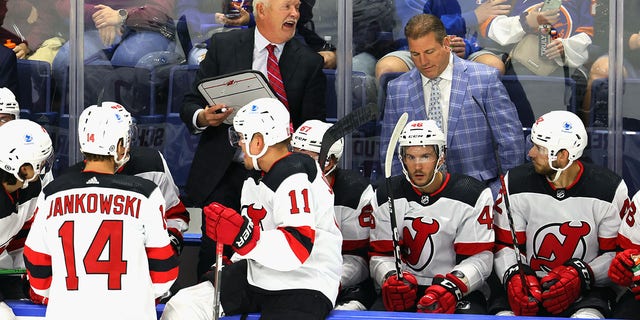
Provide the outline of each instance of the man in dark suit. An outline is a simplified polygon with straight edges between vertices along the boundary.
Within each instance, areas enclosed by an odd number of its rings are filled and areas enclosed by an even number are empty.
[[[187,183],[186,191],[190,199],[201,208],[212,202],[217,202],[239,211],[242,184],[248,173],[241,162],[242,156],[236,153],[236,149],[232,148],[228,140],[228,130],[233,110],[229,108],[223,112],[224,105],[209,106],[205,100],[198,92],[196,86],[203,79],[247,69],[257,70],[267,75],[267,45],[274,44],[292,123],[295,128],[308,119],[326,119],[325,100],[326,80],[322,71],[323,63],[322,57],[294,39],[300,4],[300,0],[254,0],[255,28],[246,29],[214,34],[211,39],[211,44],[197,74],[191,92],[185,96],[181,112],[181,118],[194,134],[202,134],[193,160]],[[215,244],[207,237],[203,225],[202,230],[203,235],[199,258],[198,271],[200,275],[207,271],[214,261]]]
[[[18,92],[17,62],[16,54],[10,49],[0,45],[0,87],[5,87],[9,88],[13,92]]]

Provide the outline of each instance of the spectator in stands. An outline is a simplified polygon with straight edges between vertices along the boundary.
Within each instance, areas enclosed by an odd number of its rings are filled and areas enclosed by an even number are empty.
[[[375,198],[375,194],[368,180],[356,171],[338,167],[338,163],[343,152],[344,140],[340,139],[329,148],[324,166],[324,175],[332,189],[335,196],[334,205],[336,220],[343,237],[342,245],[343,271],[340,281],[340,289],[336,303],[336,309],[343,310],[367,310],[375,299],[375,293],[372,281],[369,275],[368,260],[369,228],[373,225],[371,201]],[[306,154],[318,161],[322,141],[325,133],[332,125],[318,120],[308,120],[303,123],[292,136],[291,143],[293,151]]]
[[[490,186],[495,197],[500,187],[496,157],[497,152],[504,171],[521,164],[524,159],[524,141],[522,131],[522,125],[518,119],[516,110],[499,78],[498,70],[483,64],[467,61],[451,53],[450,42],[443,24],[437,17],[429,14],[421,14],[411,18],[405,27],[405,32],[413,62],[418,66],[389,83],[380,140],[380,158],[384,159],[391,132],[400,116],[404,112],[409,112],[409,120],[432,119],[436,120],[447,138],[447,149],[446,167],[449,172],[465,174],[475,178]],[[393,174],[399,173],[401,168],[400,163],[395,162],[393,166]]]
[[[378,189],[373,207],[375,224],[371,226],[370,263],[371,275],[382,292],[381,297],[385,309],[391,311],[416,311],[426,313],[436,313],[487,314],[485,292],[488,288],[485,282],[492,270],[494,235],[492,228],[492,215],[493,197],[488,187],[480,181],[466,175],[445,173],[439,170],[444,164],[446,156],[445,137],[434,120],[409,121],[400,135],[398,151],[404,174],[394,176]],[[390,217],[395,217],[399,244],[393,242]],[[394,212],[390,212],[390,189],[393,190]],[[376,310],[384,309],[379,301],[371,309]],[[400,255],[401,263],[394,259],[394,251]]]
[[[609,0],[597,0],[591,3],[595,11],[594,22],[594,31],[593,42],[589,49],[589,54],[590,60],[594,61],[590,68],[586,91],[579,113],[586,126],[592,125],[591,118],[595,115],[591,115],[592,82],[597,79],[607,78],[609,74],[609,61],[608,57],[609,41]],[[640,20],[636,18],[640,12],[640,1],[624,1],[623,12],[618,15],[624,14],[623,39],[624,72],[623,77],[635,77],[640,66],[640,56],[639,52],[640,46]],[[594,119],[596,126],[607,126],[608,110],[600,110]]]
[[[621,223],[617,238],[617,245],[620,250],[612,260],[608,273],[609,276],[614,283],[626,288],[625,292],[614,305],[613,309],[612,318],[621,319],[638,319],[639,315],[635,310],[640,310],[640,274],[632,272],[632,268],[637,267],[640,262],[640,222],[635,215],[637,214],[637,209],[640,204],[640,192],[636,192],[630,204],[626,209],[626,213],[621,210]]]
[[[477,35],[478,24],[483,22],[491,16],[506,14],[510,11],[511,6],[507,2],[507,0],[487,1],[479,5],[474,2],[468,1],[428,0],[423,7],[423,13],[433,14],[441,19],[449,36],[451,49],[459,57],[465,59],[481,49],[477,42]],[[408,50],[403,50],[390,53],[381,58],[376,65],[376,78],[380,78],[381,74],[389,72],[405,72],[415,67]],[[495,67],[504,75],[504,64],[502,60],[491,54],[485,53],[474,55],[475,61]]]
[[[494,219],[496,246],[494,269],[506,289],[507,311],[498,313],[502,315],[533,316],[549,316],[580,318],[602,318],[610,316],[610,306],[616,295],[610,287],[611,281],[607,274],[616,250],[616,238],[620,225],[620,216],[626,214],[629,202],[627,186],[622,178],[610,170],[590,164],[580,160],[589,139],[586,130],[578,116],[568,111],[558,110],[544,114],[533,124],[531,134],[532,146],[528,152],[531,162],[512,169],[504,176],[506,191],[496,200]],[[518,240],[519,253],[514,250],[513,237]],[[523,257],[519,263],[517,257]]]
[[[175,28],[172,16],[175,8],[175,0],[124,0],[112,1],[110,5],[103,4],[98,0],[89,0],[84,3],[84,22],[85,26],[84,41],[84,56],[86,64],[97,60],[108,61],[115,66],[125,66],[134,67],[145,54],[158,51],[171,50],[174,44]],[[69,44],[65,43],[57,54],[53,62],[54,75],[63,73],[69,65]],[[56,4],[57,15],[68,21],[70,10],[70,0],[59,0]]]
[[[540,63],[548,63],[550,70],[555,68],[555,74],[568,77],[567,73],[572,71],[559,67],[580,68],[588,59],[588,50],[593,34],[593,21],[590,11],[590,1],[562,1],[562,5],[557,9],[541,11],[544,1],[534,1],[520,0],[512,2],[512,7],[509,13],[490,17],[480,25],[480,35],[479,42],[486,52],[494,54],[504,61],[510,60],[511,64],[507,66],[506,74],[516,73],[520,74],[524,73],[544,75],[549,75],[553,73],[542,74],[528,63],[519,63],[511,53],[513,49],[520,45],[531,45],[522,51],[532,58],[538,59],[538,38],[541,31],[540,27],[550,25],[544,31],[550,34],[554,31],[556,36],[552,38]]]
[[[15,52],[17,59],[24,59],[31,51],[28,42],[23,37],[22,32],[16,23],[22,21],[32,24],[37,20],[38,12],[35,6],[29,1],[24,0],[20,1],[16,1],[0,0],[0,29],[0,43],[11,48]],[[11,21],[11,27],[7,22],[7,21]],[[7,18],[7,14],[9,14],[9,19],[4,20]],[[8,2],[10,5],[6,6]]]
[[[299,15],[299,0],[254,0],[255,28],[243,29],[213,34],[209,50],[196,75],[192,92],[185,95],[180,115],[183,121],[192,132],[201,136],[191,167],[186,188],[186,193],[195,206],[202,208],[214,201],[240,212],[240,191],[244,180],[249,172],[242,163],[241,153],[228,144],[227,133],[234,110],[223,105],[209,105],[195,87],[203,79],[248,69],[258,70],[267,76],[267,70],[269,51],[266,47],[271,44],[275,45],[274,52],[279,68],[293,127],[297,127],[308,119],[326,119],[325,102],[326,79],[322,71],[323,58],[293,38]],[[215,243],[206,236],[206,227],[203,223],[202,230],[203,237],[199,257],[198,274],[203,275],[214,262]]]
[[[28,120],[14,120],[0,126],[0,180],[2,187],[0,194],[0,216],[2,220],[0,227],[0,269],[10,270],[17,269],[24,269],[25,265],[22,256],[24,242],[32,222],[36,206],[36,201],[41,191],[40,175],[53,151],[52,142],[48,134],[40,125]],[[15,319],[12,310],[2,301],[6,298],[11,299],[28,298],[23,289],[26,278],[22,278],[20,274],[0,276],[0,319]],[[31,139],[25,139],[26,135]],[[4,96],[1,100],[6,101]]]

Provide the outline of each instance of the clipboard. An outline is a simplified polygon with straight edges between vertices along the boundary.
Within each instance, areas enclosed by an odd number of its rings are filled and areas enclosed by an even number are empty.
[[[271,88],[266,78],[260,71],[252,70],[244,70],[236,72],[204,79],[196,86],[198,90],[205,99],[209,105],[223,104],[233,108],[232,114],[225,119],[224,123],[233,124],[233,118],[239,109],[253,100],[260,98],[278,98]]]

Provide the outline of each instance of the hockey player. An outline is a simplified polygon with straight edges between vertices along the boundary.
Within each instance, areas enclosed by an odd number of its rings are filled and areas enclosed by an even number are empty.
[[[47,319],[157,319],[154,301],[169,289],[178,276],[178,260],[170,244],[164,219],[165,202],[158,187],[149,180],[133,176],[114,175],[116,169],[126,163],[130,142],[131,116],[121,105],[91,106],[85,109],[79,117],[78,132],[80,149],[87,160],[83,172],[71,172],[57,178],[46,186],[39,196],[34,221],[25,245],[25,260],[32,290],[49,302],[46,313]]]
[[[430,313],[467,313],[486,314],[486,298],[482,291],[487,287],[485,281],[492,271],[494,236],[492,225],[492,192],[481,182],[468,176],[448,173],[439,170],[445,161],[445,137],[433,120],[423,121],[411,121],[405,126],[400,137],[398,151],[404,174],[391,177],[390,186],[394,192],[394,205],[403,261],[406,271],[402,271],[402,279],[398,278],[395,270],[387,188],[384,184],[377,191],[377,201],[374,205],[374,216],[375,226],[371,226],[371,252],[370,271],[375,283],[381,287],[384,309],[394,311],[415,310]],[[372,309],[381,309],[378,302]]]
[[[640,273],[632,271],[632,267],[640,265],[640,224],[637,220],[636,214],[640,203],[640,192],[636,192],[628,206],[625,206],[626,210],[622,218],[617,240],[618,247],[622,249],[614,258],[609,269],[608,274],[613,282],[627,289],[614,306],[612,318],[625,319],[640,319],[640,315],[637,310],[640,310]]]
[[[36,205],[36,200],[41,190],[40,175],[53,153],[52,142],[46,131],[37,123],[27,120],[14,120],[0,127],[0,179],[3,189],[0,195],[0,269],[7,269],[24,268],[24,262],[22,258],[22,250],[28,229],[31,223]],[[18,276],[1,276],[0,281],[0,319],[15,319],[12,310],[3,302],[4,296],[12,298],[24,297],[22,279]]]
[[[371,201],[376,196],[368,180],[356,171],[343,169],[338,167],[338,162],[343,152],[343,138],[333,144],[329,150],[324,168],[324,175],[332,188],[335,196],[334,208],[337,220],[343,239],[342,247],[343,267],[343,273],[340,280],[341,290],[338,296],[336,309],[345,310],[365,310],[369,308],[375,298],[375,294],[369,274],[368,263],[369,229],[373,223]],[[325,133],[332,125],[318,120],[307,120],[294,133],[291,140],[292,151],[307,154],[318,162],[322,139]]]
[[[606,274],[614,254],[616,237],[620,223],[619,216],[628,200],[627,187],[622,178],[610,171],[579,160],[588,141],[587,134],[582,122],[575,114],[567,111],[553,111],[539,117],[532,127],[531,135],[532,147],[528,152],[531,162],[510,170],[505,177],[505,182],[510,208],[506,208],[503,193],[496,201],[494,220],[496,235],[495,271],[506,289],[510,311],[517,315],[553,315],[583,318],[601,318],[609,315],[609,291],[605,288],[612,283]],[[509,211],[512,217],[514,229],[523,254],[524,287],[515,255],[508,217]]]
[[[261,311],[263,319],[325,319],[335,304],[342,267],[341,246],[342,238],[335,219],[333,206],[325,205],[334,202],[334,197],[322,174],[318,164],[307,155],[289,153],[290,119],[286,107],[277,99],[263,98],[255,100],[241,108],[233,120],[233,129],[229,132],[230,139],[244,151],[244,164],[247,169],[261,171],[260,178],[249,177],[244,183],[241,196],[241,214],[218,203],[213,203],[204,208],[206,229],[212,239],[231,246],[235,252],[231,264],[222,269],[220,293],[223,310],[226,315]],[[183,289],[167,302],[161,319],[211,319],[214,309],[212,297],[216,294],[212,281],[205,281],[197,285]]]
[[[155,183],[161,191],[166,202],[165,213],[165,217],[167,225],[167,230],[173,247],[179,256],[183,247],[183,233],[188,230],[190,218],[187,210],[179,197],[179,190],[174,181],[163,155],[158,151],[152,148],[139,146],[132,146],[129,153],[129,158],[127,162],[117,169],[116,174],[123,174],[141,177],[149,180]],[[85,163],[81,162],[69,168],[66,172],[70,171],[74,171],[78,172],[83,170]],[[101,104],[104,107],[119,106],[117,102],[105,102]]]
[[[0,126],[12,120],[19,119],[19,112],[20,114],[19,106],[14,94],[10,89],[2,87],[0,90]]]

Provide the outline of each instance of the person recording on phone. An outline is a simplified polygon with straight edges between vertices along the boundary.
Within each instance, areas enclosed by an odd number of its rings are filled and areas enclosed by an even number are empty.
[[[293,38],[300,15],[299,9],[301,4],[299,0],[253,0],[253,11],[256,21],[256,27],[213,34],[210,40],[211,44],[204,59],[200,64],[191,92],[186,94],[180,114],[183,121],[193,134],[201,134],[200,140],[191,167],[187,182],[186,193],[195,206],[202,208],[215,201],[240,212],[240,198],[242,183],[250,172],[244,166],[241,152],[231,147],[228,141],[228,132],[230,116],[234,108],[223,105],[209,105],[197,89],[197,85],[204,79],[250,69],[262,72],[269,81],[289,111],[294,129],[307,120],[314,119],[324,120],[326,116],[325,96],[326,80],[322,71],[323,59],[309,48]],[[202,225],[203,235],[197,271],[199,275],[204,274],[214,262],[215,242],[206,236],[206,226]],[[279,72],[279,79],[268,76]],[[218,113],[222,108],[227,108],[226,112]]]

